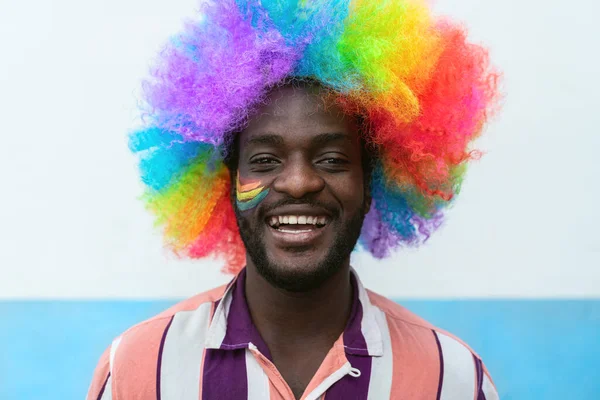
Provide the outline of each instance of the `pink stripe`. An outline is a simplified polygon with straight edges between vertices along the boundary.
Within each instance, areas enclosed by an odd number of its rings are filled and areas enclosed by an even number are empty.
[[[274,385],[272,381],[270,381],[269,394],[269,400],[286,400],[278,390],[276,386]]]
[[[110,374],[109,369],[110,347],[108,347],[101,356],[96,368],[94,372],[93,378],[89,389],[87,399],[90,400],[98,400],[102,395],[105,389],[106,383]]]
[[[172,318],[164,318],[162,319],[154,319],[131,328],[123,335],[114,359],[112,374],[115,382],[122,382],[122,385],[113,385],[115,398],[128,399],[142,398],[147,399],[158,399],[157,388],[157,377],[158,357],[162,338],[165,330]]]
[[[435,339],[430,329],[425,329],[400,321],[388,316],[387,320],[392,345],[393,359],[392,397],[399,396],[410,398],[437,399],[439,379],[438,371],[441,371],[439,352]]]
[[[343,334],[338,339],[334,344],[328,353],[314,376],[309,383],[302,397],[303,400],[307,395],[311,393],[327,378],[342,367],[347,361],[343,344]]]

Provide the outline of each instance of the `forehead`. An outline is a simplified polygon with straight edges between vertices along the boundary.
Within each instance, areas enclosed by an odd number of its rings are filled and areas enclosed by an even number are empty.
[[[296,86],[292,85],[286,85],[273,89],[266,97],[266,99],[259,111],[265,114],[275,117],[287,117],[291,113],[302,115],[307,115],[320,112],[333,111],[334,106],[331,101],[326,100],[328,92],[320,87],[315,85]],[[260,115],[255,116],[260,118]]]
[[[358,138],[356,126],[353,118],[345,114],[332,100],[325,90],[316,86],[297,87],[291,86],[283,86],[272,91],[266,98],[263,104],[256,109],[247,126],[241,133],[240,142],[242,147],[255,137],[263,135],[279,135],[284,142],[305,142],[313,137],[327,133],[341,133],[347,135],[349,139]]]

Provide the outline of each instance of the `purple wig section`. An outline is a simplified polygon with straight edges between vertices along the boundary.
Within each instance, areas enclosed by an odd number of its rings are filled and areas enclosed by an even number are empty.
[[[426,217],[422,217],[415,214],[411,219],[419,234],[421,238],[421,243],[425,243],[436,230],[442,225],[444,221],[444,217],[442,211],[438,211],[430,216]]]
[[[372,253],[375,258],[384,258],[390,254],[390,249],[398,247],[402,239],[398,233],[392,231],[389,226],[382,221],[379,210],[372,204],[371,208],[365,217],[360,237],[360,242],[368,251]]]
[[[260,16],[261,20],[253,21],[246,19],[233,0],[220,0],[210,4],[204,4],[201,12],[204,16],[202,20],[187,23],[183,32],[166,47],[159,56],[159,63],[152,72],[152,77],[143,84],[151,124],[181,135],[185,141],[198,141],[218,146],[226,140],[226,134],[243,126],[253,105],[259,103],[268,89],[290,74],[301,55],[299,50],[287,46],[281,34],[273,28],[265,15]],[[264,29],[253,29],[253,23],[261,25]]]
[[[406,236],[393,229],[391,224],[382,219],[380,212],[375,204],[372,204],[371,208],[365,217],[360,237],[360,244],[370,252],[372,253],[375,258],[381,259],[389,256],[391,252],[402,244],[407,245],[413,245],[425,243],[430,237],[443,223],[443,214],[440,212],[426,218],[414,215],[410,219],[409,224],[411,228],[410,234]]]

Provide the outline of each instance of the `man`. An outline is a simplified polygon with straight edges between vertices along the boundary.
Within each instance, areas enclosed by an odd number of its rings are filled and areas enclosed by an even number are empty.
[[[203,21],[189,25],[167,50],[146,89],[150,125],[132,135],[132,150],[142,153],[142,179],[148,186],[148,204],[164,225],[168,242],[178,253],[197,258],[225,254],[228,270],[237,274],[229,284],[189,299],[118,336],[100,359],[87,399],[498,399],[497,392],[480,358],[464,343],[377,294],[365,290],[350,264],[350,255],[360,238],[361,246],[380,258],[399,245],[417,243],[439,225],[440,211],[458,189],[461,169],[470,154],[466,145],[480,130],[493,97],[492,78],[481,49],[467,44],[461,31],[448,23],[434,22],[421,2],[286,2],[225,1],[205,6]],[[416,40],[422,48],[405,49],[413,45]]]

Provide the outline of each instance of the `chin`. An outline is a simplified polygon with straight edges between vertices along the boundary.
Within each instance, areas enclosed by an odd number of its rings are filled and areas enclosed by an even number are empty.
[[[311,291],[320,287],[330,278],[334,275],[348,263],[330,254],[319,256],[316,251],[306,250],[302,252],[295,248],[294,251],[283,251],[279,249],[275,251],[266,251],[269,256],[262,260],[253,260],[259,274],[274,286],[288,291],[295,292]]]
[[[291,275],[295,276],[312,275],[317,273],[323,268],[324,262],[323,257],[317,257],[313,254],[306,254],[306,251],[293,254],[276,257],[269,257],[268,265],[278,273],[282,275]]]
[[[287,232],[288,228],[281,230],[279,226],[270,224],[262,218],[253,219],[245,218],[241,213],[236,212],[240,234],[246,248],[248,261],[265,280],[275,287],[292,292],[303,292],[317,289],[342,269],[349,267],[350,255],[360,235],[364,214],[358,212],[343,224],[337,218],[327,219],[313,230],[303,226],[300,231],[292,232]]]

